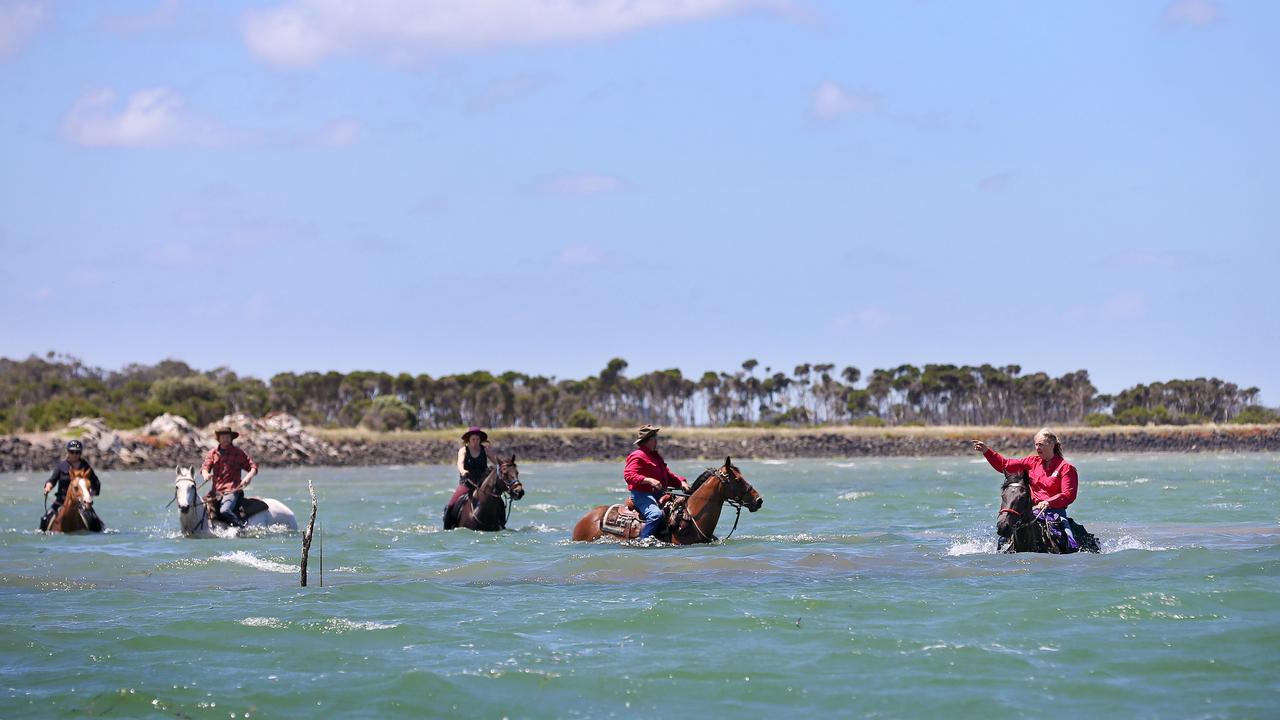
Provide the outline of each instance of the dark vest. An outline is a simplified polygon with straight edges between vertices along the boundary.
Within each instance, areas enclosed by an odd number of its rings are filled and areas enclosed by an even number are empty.
[[[463,465],[466,471],[467,477],[473,482],[478,483],[482,481],[488,469],[488,464],[487,455],[482,445],[480,456],[473,458],[468,449],[464,449],[464,456]]]

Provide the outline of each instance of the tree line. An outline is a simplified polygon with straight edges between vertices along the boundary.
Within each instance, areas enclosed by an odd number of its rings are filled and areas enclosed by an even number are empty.
[[[626,360],[613,358],[597,375],[577,379],[481,371],[436,377],[368,371],[280,373],[265,381],[221,368],[202,372],[177,359],[110,370],[87,366],[75,357],[51,353],[22,360],[0,359],[0,432],[49,430],[62,427],[74,416],[104,417],[113,427],[137,427],[168,411],[203,426],[235,411],[260,416],[272,411],[287,412],[314,426],[402,430],[467,426],[548,428],[609,426],[622,427],[648,422],[679,426],[960,425],[1127,425],[1280,421],[1276,413],[1258,404],[1259,391],[1211,377],[1140,384],[1113,395],[1099,394],[1085,369],[1054,377],[1043,372],[1023,373],[1021,366],[902,365],[865,374],[856,367],[822,363],[801,363],[786,373],[747,359],[738,369],[687,377],[677,368],[628,377]]]

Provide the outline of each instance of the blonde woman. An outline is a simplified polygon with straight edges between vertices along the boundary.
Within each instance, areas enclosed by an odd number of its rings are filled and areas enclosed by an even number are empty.
[[[973,449],[981,454],[997,472],[1028,472],[1034,511],[1041,512],[1052,510],[1066,518],[1066,508],[1076,499],[1079,481],[1077,469],[1063,457],[1060,444],[1055,433],[1048,428],[1043,428],[1035,435],[1034,444],[1035,454],[1021,459],[1006,458],[980,441],[973,441]]]

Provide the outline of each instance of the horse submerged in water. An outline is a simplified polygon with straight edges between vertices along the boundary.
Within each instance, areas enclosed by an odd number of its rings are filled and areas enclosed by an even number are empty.
[[[762,508],[763,498],[745,479],[727,456],[725,464],[719,468],[710,468],[703,472],[692,485],[688,497],[664,503],[663,508],[667,516],[663,529],[653,536],[658,540],[676,545],[686,545],[712,542],[718,539],[714,534],[724,503],[736,507],[740,516],[741,508],[745,506],[752,513]],[[626,503],[595,507],[579,520],[573,531],[572,541],[594,541],[604,537],[620,540],[635,540],[639,535],[644,522],[628,499]]]
[[[106,526],[93,509],[93,497],[90,489],[89,470],[77,468],[70,470],[70,481],[64,501],[45,529],[46,532],[57,532],[66,533],[87,531],[92,532],[102,532]]]
[[[183,536],[201,538],[236,536],[238,530],[227,525],[218,518],[218,509],[213,498],[199,498],[194,467],[177,466],[174,495],[179,513],[180,526]],[[244,497],[237,512],[245,522],[245,528],[297,530],[297,524],[294,512],[283,503],[271,498]]]
[[[1028,474],[1024,471],[1015,473],[1007,472],[1001,488],[1001,507],[997,516],[998,551],[1005,553],[1028,552],[1066,554],[1083,551],[1096,553],[1100,551],[1098,540],[1081,525],[1063,515],[1052,510],[1034,512],[1031,500],[1030,483]]]
[[[451,506],[446,506],[443,515],[443,526],[446,531],[460,527],[478,531],[499,531],[505,528],[515,501],[523,499],[525,492],[521,483],[514,453],[508,460],[498,459],[498,464],[492,468],[478,486]],[[510,504],[504,500],[504,495],[510,497]]]

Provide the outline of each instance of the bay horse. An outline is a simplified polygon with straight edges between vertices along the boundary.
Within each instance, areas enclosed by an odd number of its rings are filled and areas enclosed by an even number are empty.
[[[1006,472],[1001,489],[1001,507],[997,516],[998,551],[1005,553],[1028,552],[1066,554],[1083,551],[1096,553],[1100,551],[1098,540],[1081,525],[1052,511],[1040,513],[1034,511],[1031,500],[1030,483],[1028,474],[1024,471],[1019,473]]]
[[[211,498],[199,498],[194,466],[177,466],[174,495],[179,513],[180,526],[183,536],[202,538],[235,536],[235,528],[230,528],[218,518],[218,508],[210,505],[217,502]],[[281,528],[291,531],[297,531],[297,524],[294,512],[283,503],[271,498],[246,497],[242,499],[240,512],[246,520],[245,528]]]
[[[444,530],[460,527],[478,531],[499,531],[505,529],[514,502],[524,498],[525,492],[520,480],[515,454],[508,459],[498,458],[498,464],[491,468],[478,487],[451,507],[446,507],[444,515]],[[504,501],[504,495],[509,496],[511,505]]]
[[[64,500],[58,511],[50,521],[47,527],[46,532],[60,532],[65,533],[86,531],[93,532],[102,532],[106,527],[94,510],[88,469],[77,468],[69,470],[70,480]]]
[[[687,545],[713,542],[718,539],[714,535],[725,502],[737,508],[739,514],[744,505],[751,512],[757,512],[763,506],[763,498],[745,479],[727,456],[724,465],[719,468],[710,468],[703,472],[692,485],[688,496],[666,506],[667,520],[664,528],[654,535],[657,539],[676,545]],[[612,537],[622,541],[637,539],[644,521],[633,509],[629,510],[625,504],[595,507],[577,522],[572,535],[573,541],[594,541],[604,537]]]

